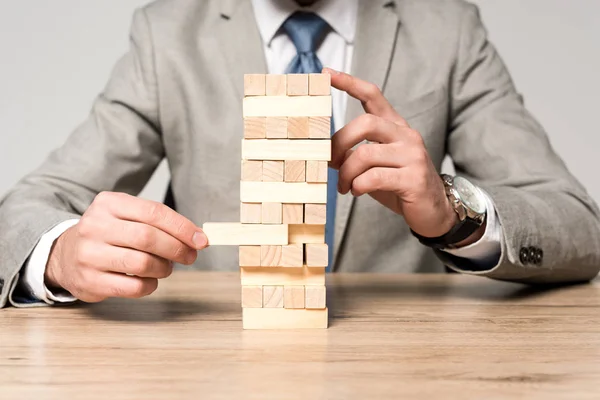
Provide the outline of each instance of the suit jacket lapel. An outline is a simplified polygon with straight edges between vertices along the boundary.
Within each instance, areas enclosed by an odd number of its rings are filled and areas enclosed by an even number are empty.
[[[229,71],[229,75],[241,102],[243,95],[243,75],[249,73],[267,73],[267,68],[262,41],[257,26],[252,5],[250,0],[225,0],[220,2],[221,12],[216,35],[218,40]]]
[[[355,46],[352,65],[352,74],[364,80],[374,83],[383,90],[385,86],[388,73],[394,50],[399,25],[399,21],[393,0],[360,0]],[[353,196],[349,195],[343,196],[339,195],[337,202],[334,258],[337,262],[339,251],[344,239],[348,222],[355,200]],[[364,112],[359,101],[349,99],[345,121],[349,122]]]

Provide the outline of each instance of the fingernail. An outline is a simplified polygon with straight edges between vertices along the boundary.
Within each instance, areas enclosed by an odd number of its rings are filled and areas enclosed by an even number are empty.
[[[206,236],[203,232],[195,232],[193,236],[193,242],[198,250],[205,248],[208,244],[208,240]]]
[[[332,75],[339,75],[340,73],[339,71],[329,68],[324,68],[322,72],[325,73]]]

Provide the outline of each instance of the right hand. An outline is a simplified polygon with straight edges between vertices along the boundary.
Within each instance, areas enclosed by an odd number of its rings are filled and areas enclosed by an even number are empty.
[[[173,272],[173,262],[188,265],[194,264],[198,251],[208,246],[208,241],[203,231],[189,220],[163,204],[120,193],[104,192],[98,195],[77,224],[61,235],[56,241],[49,258],[45,274],[46,286],[64,289],[83,302],[99,302],[109,297],[138,298],[149,295],[157,289],[159,279],[167,278]]]

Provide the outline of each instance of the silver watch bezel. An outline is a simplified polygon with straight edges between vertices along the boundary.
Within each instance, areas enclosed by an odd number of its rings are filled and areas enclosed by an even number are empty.
[[[467,218],[477,221],[479,223],[483,223],[487,212],[480,213],[467,206],[462,200],[459,192],[454,185],[454,177],[446,174],[441,175],[447,197],[458,216],[460,221],[462,221]],[[477,189],[479,196],[484,196],[479,187],[471,183],[467,178],[460,177],[470,183]]]

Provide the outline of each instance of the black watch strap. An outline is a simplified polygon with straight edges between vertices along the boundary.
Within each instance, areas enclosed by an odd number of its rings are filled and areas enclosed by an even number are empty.
[[[449,247],[466,239],[479,229],[481,223],[471,218],[467,218],[457,224],[447,233],[439,237],[433,238],[424,237],[411,230],[411,232],[423,245],[438,249],[450,248]]]

